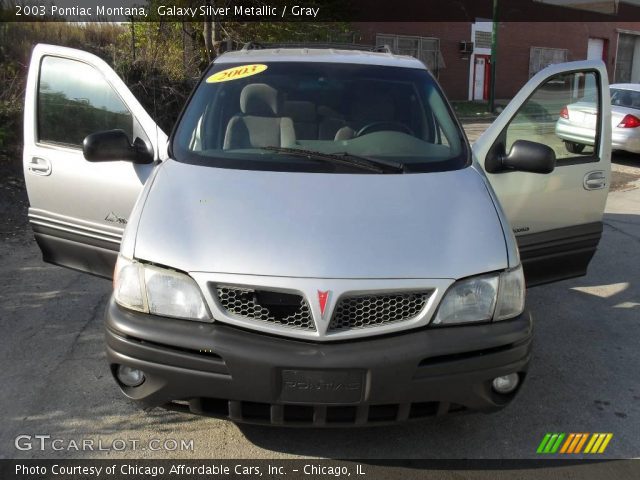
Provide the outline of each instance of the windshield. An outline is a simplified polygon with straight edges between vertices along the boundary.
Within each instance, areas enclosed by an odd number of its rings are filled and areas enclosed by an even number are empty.
[[[621,106],[625,107],[630,108],[640,109],[640,91],[629,90],[623,89],[617,89],[611,88],[611,102],[612,106]]]
[[[459,169],[469,165],[469,156],[466,141],[437,84],[426,70],[372,65],[304,62],[273,62],[258,64],[214,64],[195,92],[181,119],[173,138],[172,152],[177,161],[227,168],[266,170],[349,173],[411,173]]]

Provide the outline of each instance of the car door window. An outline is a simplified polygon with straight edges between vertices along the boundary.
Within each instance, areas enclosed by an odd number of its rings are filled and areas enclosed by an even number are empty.
[[[548,145],[554,150],[559,166],[572,160],[587,161],[598,161],[597,151],[600,139],[599,122],[601,104],[598,94],[598,76],[596,72],[586,72],[582,71],[553,76],[537,88],[517,112],[506,129],[505,151],[509,152],[515,140],[527,140]]]
[[[82,62],[54,56],[45,56],[42,60],[38,90],[38,104],[37,115],[38,129],[37,138],[40,143],[51,143],[80,148],[85,137],[94,132],[115,129],[123,129],[129,137],[133,138],[134,119],[122,100],[96,68]]]

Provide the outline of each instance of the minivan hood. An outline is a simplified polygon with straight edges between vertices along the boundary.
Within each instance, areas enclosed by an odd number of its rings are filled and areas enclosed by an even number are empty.
[[[472,168],[446,172],[418,174],[330,174],[253,171],[198,166],[169,160],[162,164],[148,195],[138,226],[134,257],[189,272],[209,272],[277,276],[325,278],[458,278],[508,267],[504,235],[495,208],[480,175]]]

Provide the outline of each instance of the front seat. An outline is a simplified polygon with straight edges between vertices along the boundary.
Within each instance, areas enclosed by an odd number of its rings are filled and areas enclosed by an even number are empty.
[[[269,85],[259,83],[245,86],[240,95],[240,107],[241,113],[232,117],[227,126],[223,148],[228,149],[255,148],[268,146],[283,147],[290,147],[295,145],[296,139],[293,122],[291,118],[279,116],[281,103],[278,91]]]
[[[367,125],[383,122],[391,122],[395,120],[395,109],[393,98],[387,93],[380,89],[367,86],[362,86],[356,90],[351,106],[351,116],[348,126],[341,127],[336,133],[335,140],[348,140],[354,137],[361,128]]]

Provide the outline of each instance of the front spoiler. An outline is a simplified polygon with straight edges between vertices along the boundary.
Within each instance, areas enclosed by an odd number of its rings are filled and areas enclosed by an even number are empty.
[[[493,378],[515,372],[525,376],[530,357],[532,330],[532,321],[528,311],[514,319],[501,322],[442,328],[424,328],[390,336],[322,344],[265,335],[217,323],[208,324],[164,318],[130,311],[120,307],[111,299],[106,314],[107,357],[114,373],[117,363],[143,370],[147,381],[135,388],[119,385],[125,395],[148,406],[166,405],[194,413],[228,418],[234,421],[265,424],[309,426],[338,426],[388,423],[464,410],[496,410],[508,404],[518,391],[507,395],[496,394],[490,386]],[[324,402],[293,403],[282,401],[282,372],[286,369],[322,371],[348,370],[364,371],[364,388],[360,401],[345,403]]]

